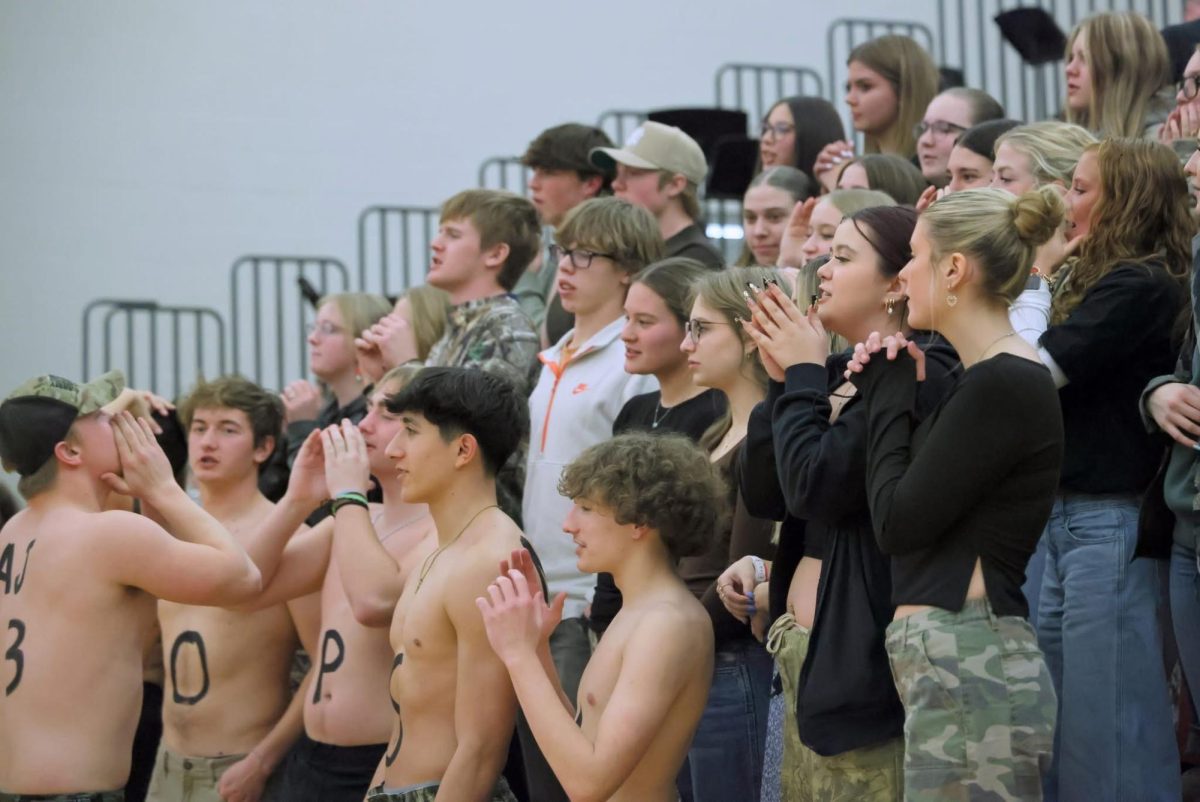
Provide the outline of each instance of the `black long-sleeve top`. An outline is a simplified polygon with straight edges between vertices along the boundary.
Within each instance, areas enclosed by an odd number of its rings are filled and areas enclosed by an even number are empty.
[[[1141,493],[1149,484],[1161,462],[1167,441],[1147,433],[1139,415],[1139,398],[1150,379],[1173,371],[1180,344],[1175,325],[1187,298],[1187,290],[1158,263],[1136,264],[1121,264],[1095,283],[1064,321],[1049,328],[1038,340],[1070,382],[1059,390],[1066,444],[1060,482],[1061,490],[1085,493]]]
[[[892,556],[892,599],[895,605],[931,605],[955,612],[962,609],[976,561],[980,560],[988,599],[997,615],[1028,616],[1028,607],[1021,589],[1029,559],[1048,518],[1057,488],[1064,449],[1064,430],[1057,392],[1048,370],[1041,363],[1003,352],[967,368],[936,410],[918,425],[914,418],[918,385],[912,358],[903,353],[894,361],[873,359],[854,380],[863,394],[867,413],[867,487],[873,525],[880,550]]]
[[[835,422],[830,423],[830,394],[845,383],[843,377],[849,354],[832,355],[825,365],[799,364],[787,370],[784,384],[772,383],[767,398],[751,415],[741,464],[743,497],[752,515],[784,519],[771,577],[771,618],[783,613],[789,586],[802,556],[820,556],[822,564],[808,654],[799,679],[796,712],[801,740],[820,755],[834,755],[899,736],[903,726],[903,710],[896,693],[884,647],[884,631],[892,619],[890,564],[874,542],[866,490],[867,429],[865,407],[857,394],[846,401]],[[948,386],[958,358],[944,342],[931,343],[929,336],[918,335],[918,342],[926,346],[929,377],[920,391],[920,406],[928,413]]]

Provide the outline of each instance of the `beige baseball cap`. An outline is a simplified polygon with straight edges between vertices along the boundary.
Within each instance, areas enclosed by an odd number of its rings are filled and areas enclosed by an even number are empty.
[[[633,168],[665,170],[684,175],[691,182],[699,186],[704,183],[708,168],[704,153],[696,141],[679,128],[651,121],[647,121],[632,132],[622,148],[593,148],[588,155],[592,164],[603,170],[612,170],[617,162]]]

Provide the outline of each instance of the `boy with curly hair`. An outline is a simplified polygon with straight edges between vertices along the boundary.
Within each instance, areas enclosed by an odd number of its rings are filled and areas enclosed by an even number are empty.
[[[527,552],[514,552],[511,566],[488,589],[488,598],[477,599],[491,645],[508,671],[522,709],[539,747],[570,798],[674,802],[677,798],[675,782],[707,700],[713,669],[713,630],[708,615],[674,570],[677,560],[705,549],[725,514],[726,489],[709,458],[684,437],[638,433],[622,435],[587,449],[564,470],[557,489],[573,503],[562,528],[574,541],[579,571],[610,572],[624,595],[624,604],[585,668],[574,703],[563,693],[549,648],[548,638],[561,617],[565,593],[547,605]]]

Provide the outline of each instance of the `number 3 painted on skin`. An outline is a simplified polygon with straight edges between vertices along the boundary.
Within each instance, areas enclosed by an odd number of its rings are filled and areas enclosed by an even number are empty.
[[[12,644],[5,652],[5,659],[15,664],[15,672],[14,676],[5,689],[5,695],[10,696],[20,684],[23,675],[24,663],[24,656],[20,648],[25,636],[26,630],[24,622],[18,619],[9,619],[8,628],[16,632],[16,636]]]

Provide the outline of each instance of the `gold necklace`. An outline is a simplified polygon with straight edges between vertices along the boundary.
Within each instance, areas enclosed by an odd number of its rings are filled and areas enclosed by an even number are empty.
[[[498,508],[498,505],[493,504],[484,507],[472,516],[465,526],[449,541],[445,544],[437,549],[425,559],[419,572],[417,585],[413,593],[418,592],[428,574],[432,569],[433,565],[442,552],[459,539],[469,526],[485,511],[492,508]]]
[[[1015,329],[1014,331],[1010,331],[1000,336],[986,347],[976,362],[981,362],[992,348],[1006,338],[1016,335]]]

